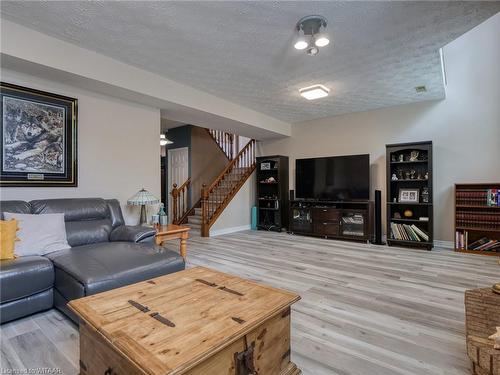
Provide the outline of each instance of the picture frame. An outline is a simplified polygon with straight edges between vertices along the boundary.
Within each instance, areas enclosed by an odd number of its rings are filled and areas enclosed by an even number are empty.
[[[262,162],[260,165],[260,169],[263,170],[271,170],[271,163],[269,162]]]
[[[0,142],[1,146],[0,159],[0,187],[78,187],[77,172],[77,131],[78,99],[3,82],[0,82]]]
[[[420,193],[419,189],[409,188],[400,188],[399,191],[399,197],[398,201],[401,203],[419,203],[419,193]]]

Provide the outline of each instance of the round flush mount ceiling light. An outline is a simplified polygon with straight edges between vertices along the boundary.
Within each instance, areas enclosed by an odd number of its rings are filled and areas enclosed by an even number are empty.
[[[319,48],[326,46],[330,43],[329,37],[325,30],[327,26],[327,21],[324,17],[316,15],[312,15],[310,16],[304,17],[296,24],[297,38],[295,42],[294,47],[299,50],[306,50],[307,55],[314,56],[319,53]]]

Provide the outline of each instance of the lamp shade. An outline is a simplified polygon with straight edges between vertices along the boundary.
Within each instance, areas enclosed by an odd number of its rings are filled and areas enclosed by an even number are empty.
[[[159,199],[143,188],[127,201],[128,206],[129,205],[151,205],[159,203]]]

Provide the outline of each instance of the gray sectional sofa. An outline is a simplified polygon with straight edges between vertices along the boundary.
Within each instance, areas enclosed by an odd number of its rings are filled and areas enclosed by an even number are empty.
[[[54,306],[78,324],[77,318],[66,306],[70,300],[101,292],[185,269],[184,259],[175,252],[156,246],[153,241],[155,232],[152,228],[125,225],[118,200],[106,200],[98,198],[38,200],[29,202],[19,201],[0,201],[0,210],[3,220],[3,212],[8,212],[29,214],[64,213],[67,237],[70,249],[59,251],[42,256],[30,256],[0,261],[0,324],[50,308]]]

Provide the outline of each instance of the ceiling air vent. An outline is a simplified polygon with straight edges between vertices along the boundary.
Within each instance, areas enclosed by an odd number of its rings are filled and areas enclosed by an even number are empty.
[[[416,92],[419,93],[423,93],[427,91],[426,86],[418,86],[416,87],[415,88]]]

